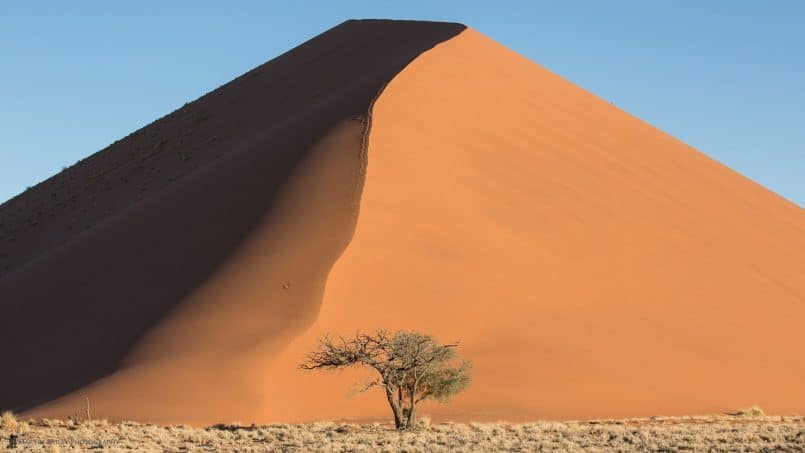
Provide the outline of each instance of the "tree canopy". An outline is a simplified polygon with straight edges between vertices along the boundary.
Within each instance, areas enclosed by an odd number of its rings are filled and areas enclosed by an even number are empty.
[[[470,382],[470,361],[458,361],[457,348],[459,343],[440,344],[430,336],[419,332],[378,330],[371,334],[357,333],[354,338],[327,335],[319,340],[318,348],[309,354],[300,367],[306,370],[337,369],[355,365],[368,367],[376,371],[379,376],[365,385],[362,392],[378,386],[383,389],[394,416],[395,426],[399,429],[415,428],[417,403],[430,399],[445,402],[467,388]]]

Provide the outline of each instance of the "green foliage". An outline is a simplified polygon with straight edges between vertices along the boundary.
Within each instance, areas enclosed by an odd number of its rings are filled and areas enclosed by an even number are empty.
[[[468,388],[471,380],[469,372],[471,368],[471,364],[466,361],[455,367],[445,367],[437,370],[433,373],[425,376],[419,385],[421,394],[427,399],[433,399],[442,403],[448,402],[452,397],[462,392]]]

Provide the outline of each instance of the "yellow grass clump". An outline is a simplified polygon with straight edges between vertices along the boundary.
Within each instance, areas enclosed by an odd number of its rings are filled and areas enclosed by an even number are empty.
[[[19,424],[12,412],[8,411],[4,411],[0,417],[0,428],[12,430],[16,430]]]

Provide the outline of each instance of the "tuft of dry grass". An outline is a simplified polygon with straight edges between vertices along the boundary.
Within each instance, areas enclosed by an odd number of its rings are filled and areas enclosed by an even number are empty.
[[[60,420],[34,420],[20,422],[4,414],[0,428],[0,442],[5,442],[11,434],[16,434],[19,451],[82,451],[86,450],[123,451],[194,451],[198,452],[249,451],[303,452],[312,451],[357,452],[399,452],[567,451],[571,452],[604,451],[805,451],[805,416],[765,416],[761,417],[733,416],[657,417],[638,419],[513,423],[446,423],[432,424],[423,416],[418,430],[399,432],[389,423],[356,424],[328,421],[305,424],[274,424],[262,425],[220,424],[204,428],[196,428],[185,425],[158,426],[153,424],[130,422],[109,423],[101,420],[80,423]],[[19,425],[13,428],[5,421],[13,419]],[[21,433],[18,428],[24,422],[28,430]]]
[[[417,428],[420,429],[429,429],[431,425],[431,417],[425,414],[420,416],[416,419]]]
[[[741,409],[734,415],[745,417],[760,417],[765,416],[764,411],[759,407],[755,405],[748,408]]]
[[[0,429],[16,430],[19,424],[12,412],[8,411],[4,411],[0,416]]]

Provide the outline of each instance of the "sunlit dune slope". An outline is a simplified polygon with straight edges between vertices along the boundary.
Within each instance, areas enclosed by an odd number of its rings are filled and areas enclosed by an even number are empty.
[[[259,67],[118,142],[0,206],[0,354],[5,364],[0,375],[0,409],[24,410],[72,394],[32,414],[72,415],[89,402],[95,416],[163,421],[202,421],[252,416],[260,405],[254,395],[263,377],[249,370],[269,359],[271,353],[310,325],[318,311],[327,271],[350,239],[356,218],[365,162],[365,146],[370,105],[387,82],[417,55],[464,29],[460,24],[401,21],[348,21]],[[260,346],[260,355],[249,355]]]
[[[758,404],[771,413],[802,413],[805,409],[805,216],[800,208],[667,135],[469,29],[418,58],[391,82],[374,107],[367,173],[355,235],[328,278],[322,308],[314,327],[291,346],[268,379],[269,400],[278,401],[266,414],[269,419],[306,419],[344,416],[367,417],[384,414],[384,395],[378,393],[348,399],[349,387],[359,374],[305,374],[292,368],[324,332],[347,334],[378,327],[417,329],[446,340],[462,339],[461,351],[475,363],[472,389],[448,406],[425,409],[446,419],[517,419],[611,417],[664,414],[712,413]]]

